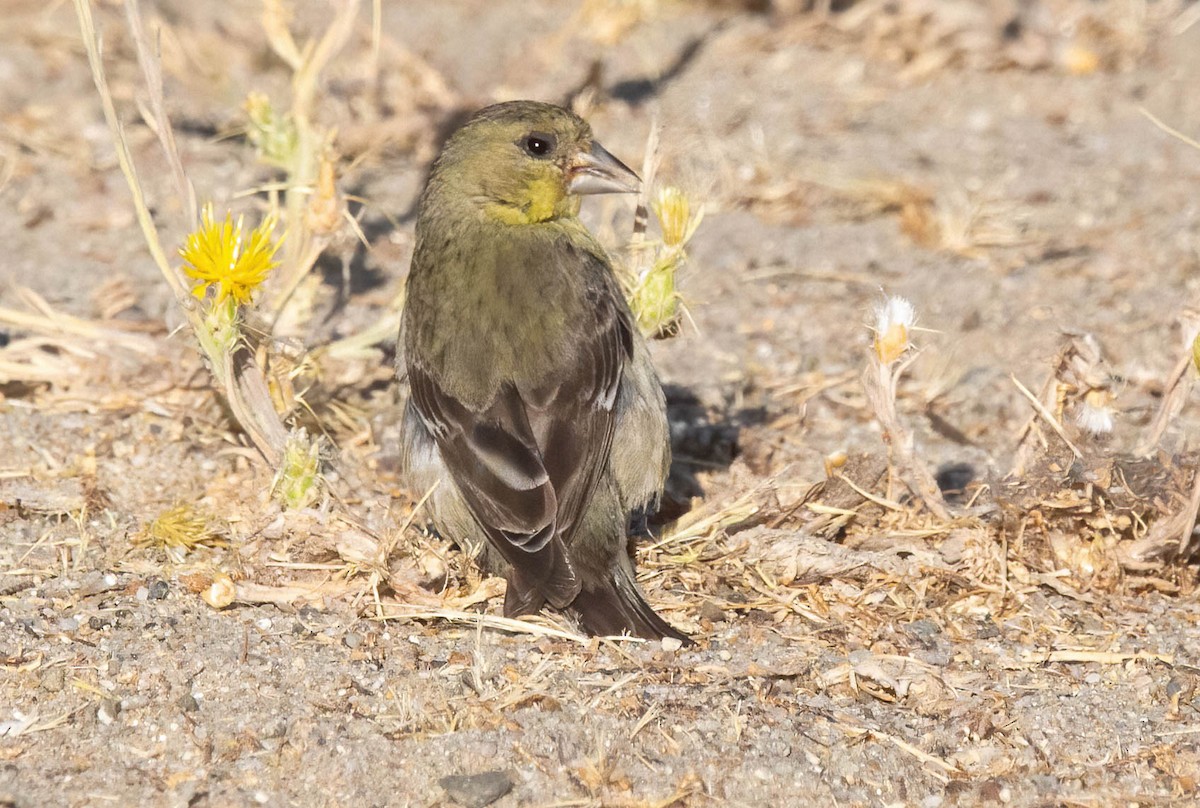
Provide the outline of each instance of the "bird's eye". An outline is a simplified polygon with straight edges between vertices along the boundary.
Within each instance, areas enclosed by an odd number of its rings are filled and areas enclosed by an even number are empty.
[[[541,158],[548,156],[555,150],[556,142],[554,135],[535,132],[526,136],[521,142],[521,146],[530,156]]]

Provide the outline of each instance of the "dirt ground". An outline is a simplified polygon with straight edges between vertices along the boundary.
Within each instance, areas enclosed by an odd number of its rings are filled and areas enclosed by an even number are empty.
[[[369,2],[322,84],[317,117],[337,130],[340,178],[369,247],[345,227],[316,266],[323,279],[292,340],[313,349],[377,323],[401,292],[412,242],[412,205],[437,144],[462,113],[496,100],[525,97],[582,105],[607,149],[638,166],[653,119],[663,124],[661,177],[706,209],[680,283],[692,320],[652,349],[669,393],[676,461],[665,510],[640,548],[643,585],[657,610],[698,639],[697,647],[580,638],[559,615],[511,631],[469,615],[499,615],[503,584],[481,579],[450,545],[426,534],[396,476],[396,394],[389,343],[304,376],[302,421],[330,435],[330,496],[316,507],[283,512],[270,498],[272,476],[224,411],[141,236],[69,2],[0,1],[0,740],[0,805],[942,806],[946,805],[1195,805],[1200,771],[1200,619],[1195,538],[1180,553],[1142,553],[1190,493],[1198,417],[1188,356],[1200,299],[1200,153],[1153,121],[1200,138],[1200,4],[1178,0],[906,0],[821,3],[497,0],[381,4],[377,38]],[[253,214],[277,175],[243,137],[247,93],[287,99],[290,71],[265,43],[259,2],[189,3],[144,3],[148,26],[160,30],[168,107],[188,173],[202,200]],[[898,390],[898,417],[914,432],[918,463],[938,475],[951,511],[941,518],[887,471],[885,437],[862,389],[875,309],[890,294],[915,304],[917,352]],[[96,10],[112,92],[163,241],[173,255],[186,226],[155,136],[137,111],[144,89],[120,2],[101,0]],[[149,524],[180,502],[207,516],[209,539],[185,554],[145,542]],[[628,239],[631,203],[607,199],[585,206],[588,222],[615,251]],[[293,30],[319,33],[334,3],[298,3]],[[1113,429],[1096,437],[1078,426],[1084,406],[1112,414]],[[220,580],[236,586],[236,602],[218,610],[204,598]],[[1050,395],[1042,418],[1019,388]],[[1157,412],[1175,400],[1152,441]]]

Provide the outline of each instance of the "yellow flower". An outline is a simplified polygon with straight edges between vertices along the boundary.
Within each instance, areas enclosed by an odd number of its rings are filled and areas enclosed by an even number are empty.
[[[692,236],[703,217],[702,209],[693,217],[688,197],[677,187],[668,186],[660,189],[651,205],[659,221],[664,244],[673,248],[681,248]]]
[[[223,223],[216,223],[213,218],[213,210],[210,202],[203,208],[201,226],[187,237],[186,245],[179,252],[185,262],[184,273],[199,282],[192,292],[199,298],[204,298],[210,286],[216,285],[216,304],[232,297],[239,304],[248,303],[253,292],[279,263],[273,260],[280,243],[271,239],[276,222],[274,215],[268,217],[245,238],[241,216],[235,224],[228,212]]]

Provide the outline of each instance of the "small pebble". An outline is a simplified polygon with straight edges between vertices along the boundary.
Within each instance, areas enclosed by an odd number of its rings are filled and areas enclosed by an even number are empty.
[[[88,626],[93,630],[100,630],[111,627],[113,624],[113,617],[108,614],[89,617]]]
[[[105,725],[110,725],[115,722],[121,710],[120,703],[115,699],[107,698],[100,701],[96,709],[96,715],[99,722]]]
[[[362,636],[355,632],[348,632],[342,637],[342,642],[347,648],[354,649],[360,646],[362,642]]]
[[[255,621],[255,626],[261,631],[267,631],[271,629],[273,624],[271,618],[267,617],[263,617]]]
[[[152,579],[148,584],[148,590],[147,597],[151,600],[161,600],[166,598],[169,592],[169,585],[165,580],[159,579]]]
[[[141,586],[136,590],[135,594],[135,598],[139,601],[144,602],[149,599],[149,589],[145,586]]]
[[[112,573],[101,574],[97,572],[93,572],[85,575],[81,585],[80,594],[85,597],[94,595],[109,591],[117,587],[118,580],[116,575]]]
[[[1096,672],[1092,672],[1085,676],[1085,682],[1089,684],[1098,684],[1101,680],[1100,674]]]
[[[42,688],[49,692],[58,692],[62,690],[65,684],[65,670],[61,667],[52,667],[45,671],[42,676],[40,683]]]
[[[662,648],[666,651],[678,651],[682,646],[682,642],[680,639],[671,637],[664,637],[661,641]]]
[[[717,605],[714,601],[706,600],[702,605],[700,609],[700,618],[715,623],[726,621],[726,615],[723,609]]]
[[[199,709],[199,705],[194,696],[190,693],[186,693],[179,698],[178,704],[181,710],[185,712],[194,712]]]
[[[79,627],[79,621],[74,617],[68,617],[59,620],[57,624],[59,631],[66,633],[75,632]]]

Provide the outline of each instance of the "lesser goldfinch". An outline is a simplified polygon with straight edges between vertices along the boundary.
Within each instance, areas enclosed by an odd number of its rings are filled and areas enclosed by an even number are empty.
[[[545,103],[518,101],[483,108],[449,138],[434,164],[421,197],[402,325],[400,374],[410,386],[404,419],[402,469],[411,489],[422,492],[438,484],[428,503],[433,526],[508,580],[504,614],[525,616],[548,605],[573,611],[591,634],[688,639],[655,613],[638,590],[626,531],[630,512],[653,503],[660,494],[671,458],[664,394],[605,251],[578,218],[581,194],[636,192],[641,184],[636,174],[594,141],[589,124],[568,110]]]

